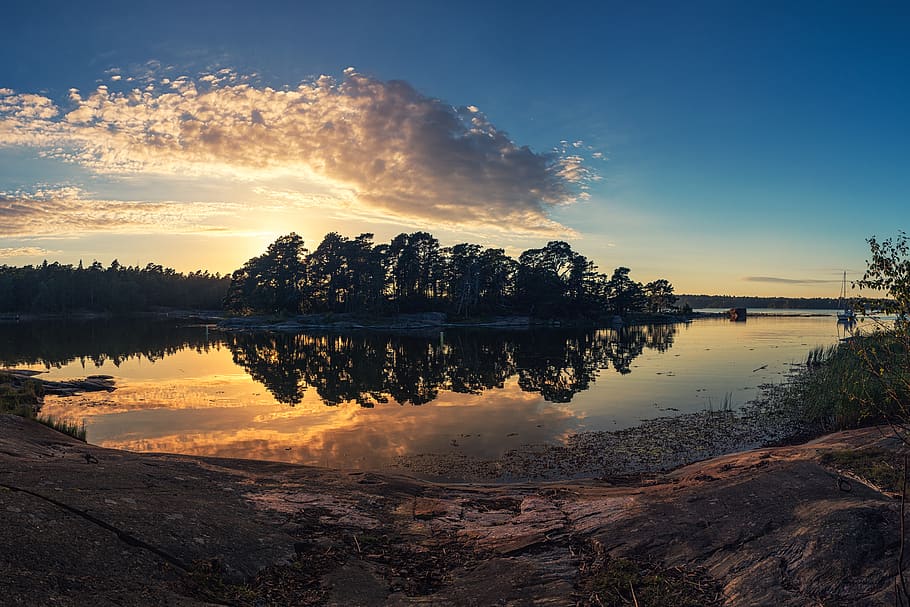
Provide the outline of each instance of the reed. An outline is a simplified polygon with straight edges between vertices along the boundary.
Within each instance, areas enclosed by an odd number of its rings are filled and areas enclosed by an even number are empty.
[[[786,407],[798,413],[803,420],[823,431],[839,430],[874,423],[887,422],[910,426],[910,336],[896,328],[859,336],[831,347],[815,348],[808,355],[805,369],[793,377],[779,394]]]
[[[39,423],[86,443],[86,430],[84,421],[78,422],[66,419],[59,419],[47,416],[40,415],[35,418]]]
[[[733,393],[731,392],[725,393],[722,401],[719,405],[719,409],[715,409],[712,398],[708,397],[707,413],[711,415],[732,415],[734,406]]]

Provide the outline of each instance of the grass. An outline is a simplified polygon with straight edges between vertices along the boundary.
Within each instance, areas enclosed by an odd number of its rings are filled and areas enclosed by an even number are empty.
[[[32,380],[18,378],[8,373],[0,373],[0,413],[10,413],[26,417],[33,417],[41,403],[43,395],[43,389],[40,383]]]
[[[53,429],[85,442],[86,438],[86,431],[84,422],[78,423],[68,420],[60,420],[47,416],[38,415],[44,392],[41,383],[30,379],[26,379],[7,373],[0,372],[0,413],[8,413],[35,420]]]
[[[701,571],[688,571],[681,568],[664,568],[654,563],[632,559],[606,557],[591,580],[592,604],[602,605],[606,607],[638,605],[652,607],[708,607],[721,604],[722,597],[719,586]]]
[[[84,421],[78,423],[67,419],[58,419],[48,416],[39,415],[35,419],[40,423],[57,431],[72,437],[86,443],[86,430]]]
[[[902,331],[882,331],[854,338],[831,347],[813,349],[808,355],[805,369],[794,377],[779,393],[782,404],[799,415],[803,420],[823,431],[833,431],[888,421],[910,426],[910,335]]]
[[[734,406],[733,396],[733,392],[726,392],[719,409],[714,409],[713,402],[709,395],[708,399],[707,413],[711,414],[732,414]]]
[[[866,448],[862,449],[830,451],[822,454],[821,463],[836,469],[849,472],[881,490],[888,493],[897,494],[902,490],[904,473],[902,457],[898,451],[876,448]]]

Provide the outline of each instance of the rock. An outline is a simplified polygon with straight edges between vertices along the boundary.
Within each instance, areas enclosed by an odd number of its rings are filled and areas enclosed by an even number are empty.
[[[0,596],[9,604],[187,605],[234,604],[361,605],[597,605],[592,593],[606,562],[642,563],[710,589],[699,604],[803,606],[808,604],[891,605],[898,526],[896,501],[858,482],[849,493],[838,489],[838,474],[822,465],[819,450],[864,446],[888,447],[880,428],[836,434],[802,445],[738,453],[680,468],[647,484],[615,485],[594,481],[539,484],[443,485],[392,474],[359,474],[278,463],[124,452],[85,445],[27,419],[0,415],[0,547]],[[100,463],[87,467],[85,454]]]
[[[439,500],[419,497],[414,499],[413,512],[414,519],[428,519],[440,516],[444,516],[456,509],[450,503]]]

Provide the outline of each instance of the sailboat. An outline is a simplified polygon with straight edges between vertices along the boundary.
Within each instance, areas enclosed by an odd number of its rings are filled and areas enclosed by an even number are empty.
[[[852,324],[856,322],[855,312],[850,305],[847,298],[846,272],[843,273],[843,282],[838,304],[837,323]]]

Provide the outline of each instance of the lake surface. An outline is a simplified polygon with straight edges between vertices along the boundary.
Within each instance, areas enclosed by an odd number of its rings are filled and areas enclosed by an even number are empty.
[[[47,370],[46,378],[67,378],[98,374],[114,375],[118,390],[69,398],[47,397],[43,413],[85,422],[90,443],[132,450],[266,459],[343,467],[383,467],[402,455],[455,452],[490,459],[519,444],[559,441],[572,432],[626,428],[644,419],[724,406],[725,400],[737,408],[756,396],[760,384],[785,381],[794,364],[804,362],[811,347],[835,344],[844,331],[828,316],[757,316],[739,324],[722,318],[700,319],[687,324],[634,326],[621,329],[496,331],[458,330],[405,335],[386,333],[264,335],[221,333],[202,326],[179,326],[172,322],[128,320],[0,324],[0,366]]]

